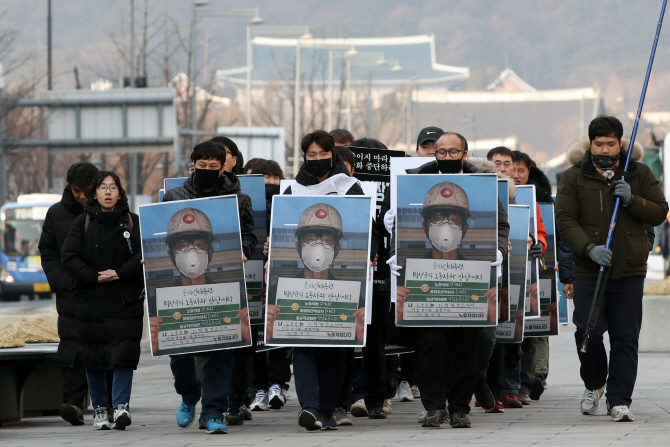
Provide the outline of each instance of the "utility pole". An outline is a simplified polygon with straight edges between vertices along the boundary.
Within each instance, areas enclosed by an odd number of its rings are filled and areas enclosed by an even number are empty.
[[[6,158],[4,143],[5,133],[5,108],[3,107],[4,103],[4,72],[2,64],[0,62],[0,172],[2,175],[2,179],[0,179],[0,206],[6,202],[7,195],[7,191]]]
[[[47,90],[52,90],[52,24],[52,4],[51,0],[47,0]],[[54,184],[53,173],[53,156],[47,148],[47,193],[53,193]],[[3,175],[5,174],[4,168],[2,171]],[[4,126],[4,118],[3,120],[3,128]],[[3,138],[4,136],[4,128],[3,130]],[[4,202],[4,194],[2,199]]]
[[[134,51],[135,23],[135,4],[134,0],[130,0],[130,68],[129,87],[134,89],[135,79],[135,56]],[[133,152],[130,156],[130,161],[129,184],[131,192],[131,210],[135,212],[138,189],[138,156],[136,152]]]

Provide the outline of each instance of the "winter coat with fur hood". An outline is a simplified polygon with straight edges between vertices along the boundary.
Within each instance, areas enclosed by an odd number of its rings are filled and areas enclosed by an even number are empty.
[[[613,178],[608,180],[598,173],[591,161],[590,145],[588,140],[582,140],[571,145],[568,150],[567,159],[573,166],[564,173],[559,184],[556,200],[556,225],[562,239],[573,248],[573,277],[597,277],[600,266],[588,257],[589,251],[596,246],[605,245],[615,202],[614,189],[614,182],[621,179],[623,172],[623,164],[627,154],[629,140],[622,140],[621,162]],[[611,279],[639,275],[646,275],[646,263],[649,252],[644,224],[655,226],[663,222],[668,211],[668,205],[657,180],[648,166],[632,160],[625,180],[631,187],[632,196],[628,206],[621,206],[613,237],[612,254]],[[637,144],[633,148],[633,159],[638,160],[642,158],[643,148]]]

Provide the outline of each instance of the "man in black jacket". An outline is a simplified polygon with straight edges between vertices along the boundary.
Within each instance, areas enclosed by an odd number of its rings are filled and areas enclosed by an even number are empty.
[[[223,413],[228,407],[227,399],[232,374],[233,354],[231,350],[218,350],[197,355],[206,357],[204,364],[202,382],[196,377],[196,363],[194,354],[171,355],[171,367],[175,380],[175,389],[182,397],[182,403],[177,414],[177,424],[183,428],[189,427],[195,419],[195,407],[201,395],[201,388],[204,393],[201,423],[207,434],[220,434],[228,432],[223,422]],[[185,180],[182,186],[168,190],[164,197],[163,202],[237,194],[242,245],[244,262],[253,254],[257,241],[254,231],[253,212],[250,197],[241,192],[240,182],[235,174],[224,171],[227,154],[222,147],[210,141],[196,145],[191,155],[193,173]]]
[[[77,305],[71,290],[71,278],[65,271],[61,263],[62,246],[75,219],[82,214],[87,200],[86,193],[99,169],[89,162],[78,162],[71,165],[67,172],[67,180],[68,184],[63,193],[61,201],[51,206],[46,215],[39,243],[42,266],[52,291],[56,292],[56,302],[58,314],[58,328],[60,340],[58,351],[58,362],[62,369],[62,380],[63,404],[59,410],[60,417],[74,425],[84,425],[82,409],[87,390],[86,370],[81,365],[79,339],[75,325]]]
[[[420,328],[417,343],[417,377],[423,405],[427,412],[422,421],[423,427],[439,427],[446,417],[445,400],[448,400],[449,424],[456,428],[469,428],[471,424],[468,415],[470,409],[469,402],[475,390],[478,378],[478,351],[483,332],[481,327],[425,327]],[[482,173],[487,171],[478,168],[466,160],[468,149],[467,142],[462,135],[452,132],[446,132],[436,143],[436,159],[416,169],[407,170],[413,174],[437,174]],[[508,251],[509,225],[502,204],[498,200],[498,249],[500,263]],[[397,287],[397,300],[401,302],[407,295],[407,289]],[[445,383],[445,370],[449,383]]]

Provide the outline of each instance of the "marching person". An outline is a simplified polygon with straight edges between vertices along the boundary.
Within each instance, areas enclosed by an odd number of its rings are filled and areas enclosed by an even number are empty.
[[[139,362],[144,310],[143,279],[141,261],[141,240],[138,215],[129,212],[127,197],[118,176],[114,172],[102,171],[95,176],[84,213],[75,220],[63,245],[62,254],[62,263],[65,270],[72,278],[72,291],[77,300],[77,328],[81,346],[81,359],[86,371],[92,404],[95,410],[94,430],[110,430],[107,407],[108,393],[105,370],[113,369],[113,383],[112,392],[114,412],[112,428],[123,430],[132,423],[129,409],[133,372]]]
[[[638,341],[642,319],[642,297],[648,253],[644,224],[656,226],[663,222],[668,211],[668,205],[657,180],[647,165],[632,161],[623,181],[623,167],[629,148],[622,144],[623,126],[616,117],[601,115],[592,120],[588,129],[589,143],[574,145],[568,151],[568,159],[578,162],[564,173],[559,184],[556,201],[556,219],[561,238],[572,246],[573,272],[575,340],[581,366],[580,374],[586,388],[579,407],[583,414],[594,415],[599,408],[600,400],[606,389],[607,407],[613,422],[634,421],[634,416],[630,409],[637,374],[638,354]],[[610,269],[609,281],[604,285],[604,301],[595,327],[591,334],[587,352],[580,352],[584,332],[587,325],[600,266]],[[621,205],[613,237],[612,250],[605,247],[615,202],[618,196]],[[603,339],[604,331],[609,332],[610,346],[609,366]]]
[[[81,363],[80,349],[81,343],[77,333],[77,301],[71,290],[71,277],[65,270],[61,262],[61,256],[63,244],[75,219],[83,213],[87,200],[87,194],[99,169],[89,162],[76,162],[69,167],[66,178],[68,183],[63,193],[61,201],[50,207],[45,218],[38,247],[40,252],[42,266],[52,291],[56,292],[56,306],[58,314],[58,329],[60,340],[58,350],[58,362],[61,367],[62,379],[63,405],[59,408],[59,415],[66,421],[74,425],[83,425],[84,421],[82,409],[85,405],[87,386],[86,372]]]
[[[233,354],[231,350],[220,350],[197,354],[171,355],[170,365],[175,379],[175,389],[183,398],[176,417],[177,423],[181,428],[186,428],[193,424],[196,414],[196,405],[203,391],[203,406],[199,425],[209,434],[222,434],[227,432],[227,428],[223,421],[223,414],[228,408],[227,399],[232,371]],[[256,238],[254,231],[253,213],[249,196],[241,192],[240,183],[236,175],[229,171],[225,171],[226,162],[235,157],[225,151],[225,147],[210,141],[196,145],[191,154],[192,172],[182,186],[171,189],[164,194],[163,202],[237,194],[243,255],[243,262],[252,255],[256,245]],[[196,356],[203,361],[203,376],[200,380],[196,375]],[[151,324],[153,332],[156,333],[161,322],[159,317],[153,317]]]
[[[477,385],[478,375],[477,355],[483,332],[481,328],[471,327],[428,328],[420,328],[417,343],[417,376],[422,402],[426,411],[422,423],[422,427],[439,427],[448,414],[450,425],[455,428],[470,428],[471,423],[468,417],[470,409],[469,403]],[[478,173],[487,172],[466,161],[468,149],[467,141],[461,134],[446,131],[437,141],[435,147],[435,160],[408,172],[420,174],[439,174]],[[493,264],[497,266],[508,253],[508,245],[509,227],[502,204],[498,201],[498,260]],[[398,286],[397,291],[397,301],[402,303],[408,294],[408,289]],[[438,247],[432,251],[433,255],[449,259],[457,253],[443,252]],[[393,262],[391,269],[398,269]],[[445,400],[449,404],[445,410]],[[464,220],[461,225],[468,225]]]

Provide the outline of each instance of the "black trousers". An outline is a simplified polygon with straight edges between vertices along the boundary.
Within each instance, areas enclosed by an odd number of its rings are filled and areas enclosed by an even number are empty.
[[[488,365],[488,368],[486,373],[487,383],[491,391],[499,401],[501,398],[503,387],[503,372],[505,361],[505,345],[500,343],[495,343],[493,349]]]
[[[251,384],[253,387],[253,393],[260,389],[268,390],[271,385],[278,384],[284,387],[290,379],[285,377],[286,366],[288,362],[286,348],[280,348],[262,352],[254,353],[252,365],[252,379]]]
[[[489,364],[494,348],[496,341],[496,335],[495,333],[496,327],[484,327],[482,337],[479,348],[478,363],[479,372],[480,376],[486,376]]]
[[[632,276],[609,281],[605,290],[605,300],[595,327],[590,336],[587,353],[580,352],[583,335],[588,321],[590,309],[597,278],[574,278],[574,306],[573,321],[576,326],[575,339],[578,353],[581,364],[580,375],[587,389],[598,389],[607,383],[607,399],[611,406],[624,405],[630,406],[637,374],[638,360],[638,342],[642,319],[642,300],[644,276]],[[603,339],[603,335],[606,330],[609,335],[610,345],[609,376],[607,354]]]
[[[247,396],[247,388],[250,380],[252,363],[258,338],[258,331],[256,326],[251,326],[252,344],[250,347],[235,349],[234,354],[232,373],[230,386],[228,396],[228,408],[237,408],[246,402]]]
[[[62,384],[63,402],[83,408],[88,388],[86,372],[84,368],[80,364],[75,366],[72,368],[62,368]]]
[[[298,399],[303,409],[310,408],[316,408],[322,415],[331,416],[336,407],[338,399],[341,393],[344,376],[346,348],[302,347],[295,347],[293,353],[294,377]]]
[[[389,294],[374,294],[372,302],[372,312],[371,323],[367,328],[366,344],[363,350],[363,355],[359,377],[355,382],[358,386],[354,386],[352,401],[364,398],[367,409],[381,408],[388,393],[389,378],[386,369],[386,357],[385,353],[386,337],[386,321],[389,315],[390,299]]]
[[[416,347],[417,361],[417,380],[424,408],[429,411],[443,409],[448,400],[447,410],[451,414],[458,412],[469,413],[470,409],[469,403],[475,390],[478,377],[478,352],[483,332],[483,328],[471,327],[442,328],[434,327],[420,328]]]
[[[537,337],[525,337],[521,344],[521,348],[522,352],[520,366],[520,386],[519,391],[528,394],[530,393],[531,384],[535,376],[535,356],[537,348]]]

